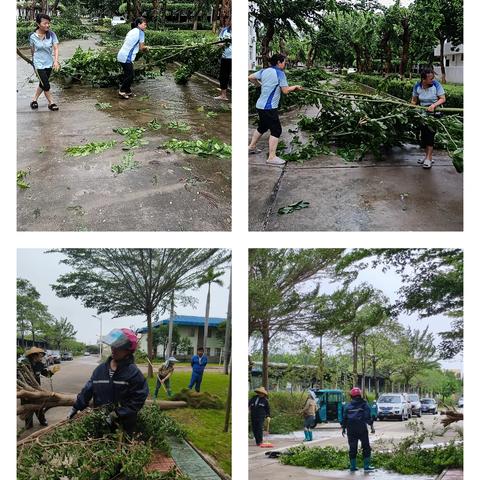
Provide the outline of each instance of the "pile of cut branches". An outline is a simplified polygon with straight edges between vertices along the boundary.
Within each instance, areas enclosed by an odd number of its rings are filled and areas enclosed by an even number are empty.
[[[52,480],[65,479],[88,480],[119,479],[142,480],[189,480],[175,469],[167,473],[151,472],[148,466],[155,451],[170,454],[170,443],[172,438],[185,438],[185,432],[179,425],[156,406],[146,406],[139,412],[138,423],[138,433],[132,438],[126,437],[121,430],[113,431],[107,420],[109,412],[104,408],[97,409],[66,422],[41,436],[30,437],[18,443],[17,450],[17,479],[22,480]]]
[[[199,408],[220,409],[224,408],[224,405],[220,398],[216,395],[211,394],[207,392],[197,392],[187,389],[182,389],[179,393],[175,394],[172,399],[176,401],[185,401],[189,407],[194,408]]]

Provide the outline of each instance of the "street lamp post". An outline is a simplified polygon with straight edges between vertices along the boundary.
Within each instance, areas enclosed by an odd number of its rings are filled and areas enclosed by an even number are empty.
[[[98,316],[94,315],[91,316],[97,319],[100,320],[100,332],[99,341],[99,345],[100,361],[102,361],[102,350],[103,352],[102,345],[102,318]]]

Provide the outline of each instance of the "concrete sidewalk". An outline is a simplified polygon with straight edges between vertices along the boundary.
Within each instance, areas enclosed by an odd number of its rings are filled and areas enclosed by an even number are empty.
[[[249,157],[249,231],[461,231],[463,227],[463,175],[456,172],[448,155],[442,151],[434,151],[435,165],[429,170],[423,169],[416,161],[424,155],[419,147],[411,145],[393,149],[388,158],[382,161],[367,159],[361,162],[346,162],[335,155],[325,155],[307,161],[302,165],[296,162],[289,162],[283,167],[269,166],[265,164],[268,138],[262,139],[259,146],[264,152]],[[301,200],[310,202],[310,207],[285,215],[278,215],[278,209]],[[287,123],[292,121],[290,113],[286,119]],[[288,133],[283,140],[288,144]]]

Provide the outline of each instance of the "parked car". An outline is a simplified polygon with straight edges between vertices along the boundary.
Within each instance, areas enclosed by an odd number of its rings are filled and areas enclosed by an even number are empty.
[[[377,400],[378,414],[378,420],[381,421],[387,418],[397,418],[401,421],[408,420],[409,416],[409,405],[406,398],[403,394],[399,393],[390,393],[386,394],[382,394]]]
[[[53,358],[53,362],[54,364],[58,364],[61,363],[61,354],[59,350],[53,350],[52,353]]]
[[[113,16],[111,22],[111,26],[115,26],[121,24],[125,24],[126,22],[125,18],[122,16]]]
[[[85,353],[84,351],[84,356],[90,356],[90,353],[86,351]]]
[[[464,401],[463,397],[464,396],[460,397],[457,404],[459,408],[463,408],[464,406]]]
[[[411,415],[415,415],[420,418],[422,412],[420,399],[418,395],[419,394],[416,394],[410,393],[406,395],[408,400],[410,404],[411,411]]]
[[[430,398],[422,398],[420,400],[422,413],[428,413],[437,414],[438,412],[438,407],[437,403],[434,399]]]
[[[63,352],[61,356],[61,360],[64,361],[69,361],[73,360],[73,356],[71,352]]]
[[[352,74],[357,72],[357,69],[352,67],[350,68],[348,68],[347,73],[348,74]]]
[[[45,350],[45,352],[44,361],[47,367],[53,365],[54,363],[54,358],[53,351],[51,350]]]

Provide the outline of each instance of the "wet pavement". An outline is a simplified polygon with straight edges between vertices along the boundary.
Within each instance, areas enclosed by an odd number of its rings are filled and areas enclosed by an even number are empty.
[[[52,84],[52,92],[60,111],[50,112],[42,95],[39,100],[39,110],[31,111],[29,104],[36,84],[25,81],[33,72],[27,62],[17,59],[17,170],[27,170],[26,181],[31,187],[17,192],[17,228],[21,231],[223,231],[231,229],[231,160],[169,152],[158,147],[169,139],[192,140],[214,138],[231,145],[231,113],[228,105],[214,100],[217,90],[216,83],[194,76],[186,86],[175,85],[172,68],[159,78],[145,80],[133,86],[136,96],[127,101],[119,98],[115,88],[104,89],[75,85],[71,88],[63,88],[57,84]],[[120,163],[125,153],[122,149],[123,137],[111,131],[117,127],[143,127],[154,118],[163,126],[157,131],[145,131],[144,138],[149,144],[133,150],[134,160],[140,163],[137,168],[114,176],[111,165]],[[82,157],[69,157],[64,154],[65,147],[93,142],[117,140],[116,146],[99,154]],[[95,47],[95,38],[62,42],[60,50],[60,60],[70,57],[79,44],[82,48]],[[168,128],[168,122],[185,122],[192,128],[187,133]],[[104,110],[96,108],[96,103],[109,103],[111,107]],[[206,116],[211,110],[216,116]]]
[[[463,175],[456,172],[446,152],[435,150],[434,155],[435,163],[432,169],[424,170],[416,161],[423,157],[421,148],[411,145],[393,149],[384,160],[379,162],[369,159],[359,162],[347,162],[334,155],[326,155],[305,161],[303,165],[296,162],[288,162],[284,167],[268,166],[265,162],[268,149],[268,136],[258,143],[263,152],[249,157],[249,230],[254,231],[461,231],[463,227]],[[288,144],[292,136],[287,130],[295,126],[299,111],[292,111],[282,115],[283,131],[282,139]],[[310,207],[285,215],[278,215],[278,209],[301,200],[310,202]],[[250,129],[250,136],[256,128],[252,125]]]
[[[353,474],[348,471],[331,471],[317,470],[300,467],[283,465],[276,459],[270,459],[265,454],[270,451],[285,451],[294,446],[303,445],[310,447],[321,447],[332,446],[338,448],[346,448],[346,439],[341,436],[341,428],[336,424],[324,424],[314,429],[313,442],[303,443],[303,431],[294,432],[284,435],[269,434],[263,440],[273,444],[273,448],[258,448],[253,439],[249,439],[249,480],[257,480],[314,479],[329,480],[338,479],[350,479],[354,477],[366,476],[361,469]],[[389,421],[375,422],[376,433],[370,436],[373,452],[372,458],[374,463],[375,450],[388,450],[395,443],[412,434],[407,425],[411,422],[417,423],[417,419],[413,419],[408,422]],[[436,476],[412,475],[402,475],[392,472],[378,470],[372,473],[367,474],[370,480],[433,480]],[[418,421],[422,421],[428,431],[443,431],[439,424],[441,416],[437,415],[423,415]],[[457,438],[456,434],[453,430],[425,441],[424,447],[445,443]],[[459,426],[463,425],[462,421]]]

